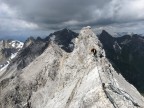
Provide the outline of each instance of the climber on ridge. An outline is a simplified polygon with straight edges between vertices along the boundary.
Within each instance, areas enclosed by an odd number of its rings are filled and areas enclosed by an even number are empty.
[[[91,51],[93,54],[95,56],[97,52],[96,49],[92,48],[94,49],[91,49]]]

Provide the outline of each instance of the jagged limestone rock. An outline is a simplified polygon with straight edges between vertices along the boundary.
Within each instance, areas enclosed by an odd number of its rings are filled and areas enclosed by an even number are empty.
[[[0,79],[1,83],[0,84],[0,108],[133,108],[144,107],[144,99],[135,88],[124,79],[121,75],[116,72],[110,63],[105,56],[105,51],[102,49],[101,44],[96,36],[92,31],[91,27],[84,27],[80,32],[79,36],[73,40],[75,47],[72,53],[68,53],[61,49],[58,45],[53,42],[50,43],[49,47],[45,50],[43,54],[36,58],[32,63],[22,70],[14,72],[10,75],[4,77],[8,79],[5,81]]]

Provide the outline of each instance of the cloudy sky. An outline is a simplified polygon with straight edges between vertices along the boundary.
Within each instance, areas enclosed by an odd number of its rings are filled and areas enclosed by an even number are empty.
[[[35,36],[42,36],[47,35],[51,32],[67,27],[73,30],[78,30],[87,25],[92,26],[95,30],[99,30],[104,29],[116,32],[131,32],[144,33],[144,0],[0,0],[0,37],[24,37],[32,35]]]

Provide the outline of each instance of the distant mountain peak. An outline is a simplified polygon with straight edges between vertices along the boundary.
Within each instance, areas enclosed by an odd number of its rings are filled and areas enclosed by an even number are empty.
[[[62,31],[69,31],[67,32],[71,31],[73,31],[67,28],[63,28],[65,29],[62,29]]]
[[[115,37],[121,37],[127,35],[131,36],[131,37],[135,34],[131,32],[116,32],[115,35]]]
[[[70,34],[68,33],[73,33],[75,31],[72,31],[72,30],[68,28],[63,28],[65,29],[62,29],[58,31],[56,31],[56,32]]]
[[[113,36],[109,34],[106,30],[102,30],[101,34],[99,35],[103,36],[107,36],[111,37]]]
[[[102,30],[102,33],[109,33],[105,30]]]
[[[35,41],[35,38],[32,36],[29,37],[29,39],[28,37],[26,41]]]
[[[65,28],[63,29],[50,34],[49,36],[44,39],[47,41],[52,41],[59,45],[62,49],[68,52],[72,52],[74,48],[74,44],[73,44],[72,40],[78,36],[78,33],[75,32],[69,29]]]
[[[26,47],[34,43],[36,40],[35,38],[31,36],[31,37],[28,38],[24,43],[24,47]]]
[[[36,40],[38,41],[42,41],[44,40],[40,37],[37,37]]]

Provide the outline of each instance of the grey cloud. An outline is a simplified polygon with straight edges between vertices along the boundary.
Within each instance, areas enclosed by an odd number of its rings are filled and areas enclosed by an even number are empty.
[[[27,30],[33,29],[42,31],[49,30],[57,30],[66,27],[76,30],[80,29],[81,27],[89,25],[93,27],[105,26],[118,25],[129,26],[129,28],[131,28],[130,24],[132,24],[132,22],[138,23],[144,21],[144,1],[142,0],[28,0],[30,1],[22,0],[0,0],[0,3],[4,3],[8,6],[9,10],[12,10],[12,15],[8,13],[1,18],[1,9],[0,12],[0,20],[9,17],[8,21],[5,21],[5,25],[4,23],[5,28],[13,28],[6,23],[8,22],[12,25],[14,25],[14,28],[19,30],[23,29]],[[0,32],[3,27],[2,28],[0,24]],[[139,25],[135,25],[139,28],[141,26]],[[134,23],[133,26],[135,26]]]
[[[55,26],[55,24],[57,24],[65,26],[63,23],[73,20],[75,20],[79,23],[75,25],[78,25],[82,23],[86,23],[92,20],[93,20],[93,12],[95,8],[101,9],[108,2],[110,1],[108,0],[103,0],[99,1],[93,0],[70,0],[72,1],[64,0],[32,0],[28,1],[24,0],[4,0],[2,1],[6,3],[12,8],[18,10],[20,17],[21,17],[25,20],[38,24],[40,26],[42,26],[46,24],[51,28],[51,26]]]

